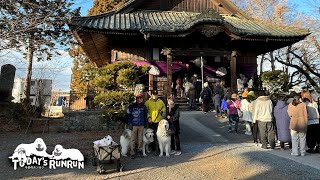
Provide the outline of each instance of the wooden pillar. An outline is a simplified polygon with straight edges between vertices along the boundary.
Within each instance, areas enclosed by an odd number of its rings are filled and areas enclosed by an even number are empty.
[[[237,73],[236,75],[237,71],[236,73],[237,67],[237,51],[232,51],[231,56],[230,66],[231,82],[231,88],[233,91],[237,90]]]
[[[171,83],[172,85],[172,57],[171,50],[173,49],[169,48],[164,48],[166,49],[162,49],[162,53],[167,56],[167,89],[166,87],[167,91],[165,94],[166,99],[171,96],[172,92]]]
[[[151,93],[153,90],[154,76],[153,74],[149,74],[149,89],[148,89],[151,96]]]

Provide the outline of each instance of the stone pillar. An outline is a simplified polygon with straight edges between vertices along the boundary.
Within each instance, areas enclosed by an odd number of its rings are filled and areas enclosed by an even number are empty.
[[[237,90],[237,73],[236,75],[237,71],[236,73],[237,67],[237,51],[232,51],[231,55],[230,68],[231,84],[231,88],[233,91]]]
[[[0,101],[11,101],[12,94],[12,90],[14,85],[14,81],[16,69],[13,65],[9,64],[6,64],[1,67],[0,84]]]

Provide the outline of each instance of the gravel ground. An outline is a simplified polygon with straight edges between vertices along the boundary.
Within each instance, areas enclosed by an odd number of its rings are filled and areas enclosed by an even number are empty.
[[[183,154],[179,156],[161,157],[154,156],[150,154],[144,158],[137,158],[133,160],[129,158],[121,158],[121,162],[124,167],[124,172],[118,172],[114,170],[110,170],[107,174],[101,175],[97,174],[90,162],[91,149],[93,140],[99,139],[105,135],[105,132],[52,133],[41,136],[41,134],[29,134],[25,135],[21,132],[9,133],[4,133],[0,134],[0,140],[2,145],[0,148],[0,169],[1,179],[131,179],[225,179],[320,179],[320,154],[308,154],[304,157],[290,157],[290,150],[264,150],[250,143],[250,137],[246,136],[241,133],[237,134],[232,134],[226,133],[226,123],[224,119],[217,120],[213,118],[213,113],[202,114],[201,112],[186,112],[181,114],[181,137]],[[33,170],[20,168],[14,171],[12,165],[7,158],[19,143],[32,143],[36,137],[42,137],[48,147],[47,153],[51,153],[55,144],[61,144],[67,148],[77,148],[87,157],[85,167],[86,168],[81,170],[71,169],[49,169]],[[111,134],[118,143],[120,132],[112,132]]]

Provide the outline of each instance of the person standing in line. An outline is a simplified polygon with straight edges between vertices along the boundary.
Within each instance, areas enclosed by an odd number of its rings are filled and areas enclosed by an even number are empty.
[[[212,94],[212,92],[210,88],[209,89],[209,85],[208,82],[205,82],[204,84],[204,88],[202,90],[200,94],[200,98],[201,97],[203,102],[202,103],[202,112],[203,110],[206,114],[208,112],[211,98]]]
[[[218,82],[216,83],[215,84],[213,89],[214,97],[213,95],[213,100],[214,108],[216,113],[216,117],[220,117],[222,116],[221,103],[221,97],[223,97],[223,90]]]
[[[187,92],[187,96],[189,99],[189,111],[194,110],[198,109],[197,108],[196,105],[197,107],[196,102],[196,90],[193,84],[191,83],[190,82],[190,86]]]
[[[258,146],[259,143],[261,143],[260,132],[259,134],[258,124],[254,118],[253,117],[252,115],[252,124],[251,129],[254,143]],[[250,103],[251,102],[249,107],[249,111],[252,113],[254,112],[254,109],[256,100],[256,96],[254,92],[255,91],[250,91],[247,95],[247,99]]]
[[[131,150],[130,154],[132,159],[134,159],[136,155],[136,142],[138,145],[138,149],[137,154],[142,156],[143,157],[142,153],[143,143],[143,131],[144,127],[146,127],[148,123],[147,114],[148,116],[148,111],[146,106],[144,105],[143,100],[143,94],[137,94],[136,97],[136,102],[130,104],[127,110],[128,118],[128,123],[130,127],[131,130],[132,128],[130,142]],[[137,141],[135,140],[138,139]]]
[[[170,154],[179,155],[181,154],[180,137],[179,138],[180,130],[180,126],[179,122],[180,116],[179,105],[175,104],[173,100],[174,99],[169,98],[167,102],[168,102],[168,109],[166,118],[175,128],[175,132],[171,137],[171,150]]]
[[[180,77],[178,77],[176,81],[176,85],[177,97],[183,97],[183,96],[182,81]]]
[[[285,98],[279,100],[274,108],[274,115],[277,127],[277,133],[278,139],[280,142],[280,146],[283,150],[285,148],[284,143],[288,142],[290,147],[291,146],[291,142],[290,127],[289,129],[290,123],[290,118],[288,114],[288,105]]]
[[[221,102],[221,109],[226,119],[227,117],[228,119],[228,114],[227,110],[228,112],[227,102],[225,96],[224,97]]]
[[[306,151],[309,153],[315,153],[315,148],[318,142],[319,136],[320,136],[319,117],[318,106],[317,104],[313,99],[309,91],[308,90],[304,90],[306,91],[301,92],[301,97],[304,103],[305,102],[306,103],[308,116],[308,124],[306,136],[307,145],[309,149]]]
[[[266,96],[265,92],[264,91],[260,91],[260,96],[256,99],[254,103],[253,116],[252,115],[254,122],[258,122],[258,127],[260,135],[262,145],[261,147],[265,149],[267,149],[267,145],[268,141],[271,148],[272,149],[276,148],[275,147],[275,127],[273,121],[273,106],[272,101],[271,101],[269,96]]]
[[[240,109],[241,105],[240,101],[237,98],[237,94],[233,93],[235,94],[232,94],[231,99],[227,104],[227,106],[229,110],[229,131],[227,132],[234,132],[236,133],[237,133],[239,120],[238,109]],[[235,123],[235,126],[234,131],[232,129],[232,124]]]
[[[243,93],[242,96],[241,105],[240,109],[243,113],[243,117],[242,118],[245,122],[246,130],[245,134],[248,135],[252,135],[251,127],[252,125],[252,113],[250,112],[250,108],[251,104],[247,99],[247,93]]]
[[[308,124],[307,111],[306,104],[300,101],[300,97],[298,96],[297,95],[289,105],[287,110],[288,114],[291,119],[290,124],[292,144],[292,151],[291,155],[296,156],[305,156],[306,140],[307,122]]]
[[[148,112],[148,116],[149,128],[153,129],[156,135],[158,124],[165,116],[166,108],[164,102],[160,99],[158,97],[158,93],[155,89],[151,94],[151,98],[145,102]],[[157,154],[159,150],[158,147],[157,143],[158,144],[157,138],[155,135],[155,141],[151,143],[151,147],[154,152],[154,155],[158,155]]]

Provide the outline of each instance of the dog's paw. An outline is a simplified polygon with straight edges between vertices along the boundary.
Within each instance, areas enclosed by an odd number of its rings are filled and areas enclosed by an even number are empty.
[[[159,157],[162,157],[163,155],[164,154],[160,154]]]
[[[124,155],[122,154],[123,157],[127,157],[127,155]]]
[[[142,155],[145,157],[148,155],[144,154]]]
[[[166,154],[166,157],[170,157],[170,155],[168,154]]]

